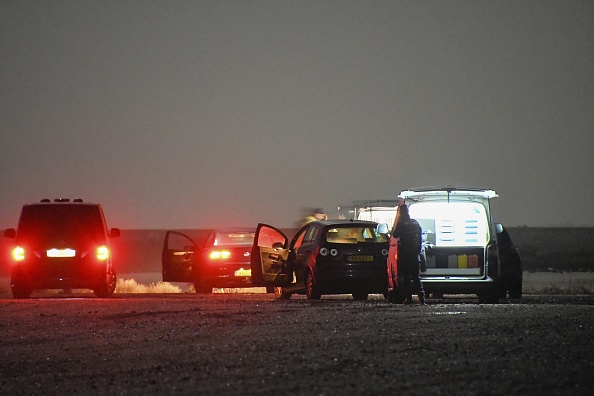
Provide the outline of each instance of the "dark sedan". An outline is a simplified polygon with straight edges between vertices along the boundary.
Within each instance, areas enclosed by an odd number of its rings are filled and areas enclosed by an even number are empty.
[[[230,229],[216,229],[209,233],[201,247],[191,237],[176,231],[167,231],[164,242],[162,257],[162,269],[163,281],[174,282],[193,282],[197,293],[211,293],[213,288],[232,288],[251,287],[250,256],[255,233],[255,228],[232,228]]]
[[[320,299],[323,294],[352,294],[355,300],[366,300],[369,294],[387,294],[387,279],[386,264],[389,240],[389,235],[379,232],[377,223],[368,221],[337,220],[313,221],[302,227],[290,241],[280,230],[265,224],[259,224],[257,230],[251,256],[252,285],[275,287],[275,299],[288,299],[294,293],[305,294],[308,299]]]

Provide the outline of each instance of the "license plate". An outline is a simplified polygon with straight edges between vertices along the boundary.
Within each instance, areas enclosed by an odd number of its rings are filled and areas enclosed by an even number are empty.
[[[234,275],[237,277],[250,277],[251,275],[251,269],[239,269],[234,272]]]
[[[347,259],[352,262],[372,262],[374,259],[375,258],[371,255],[352,255],[354,256],[349,256]]]
[[[47,250],[47,257],[57,257],[61,258],[68,257],[75,257],[76,251],[72,249],[49,249],[51,250]]]

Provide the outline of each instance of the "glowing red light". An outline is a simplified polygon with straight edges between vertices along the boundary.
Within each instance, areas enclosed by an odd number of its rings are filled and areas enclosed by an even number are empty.
[[[96,252],[96,256],[98,260],[103,261],[108,259],[109,255],[109,249],[105,246],[101,246],[97,248]]]
[[[211,258],[209,259],[217,260],[226,259],[230,258],[230,251],[224,250],[214,250],[216,251],[212,251],[209,256]]]
[[[25,252],[24,248],[20,247],[21,246],[17,246],[13,249],[12,254],[13,258],[16,262],[21,261],[23,261],[25,258]]]

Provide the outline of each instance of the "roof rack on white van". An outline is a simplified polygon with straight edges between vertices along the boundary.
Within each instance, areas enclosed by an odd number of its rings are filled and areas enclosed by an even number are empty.
[[[54,202],[61,202],[59,203],[66,202],[70,202],[71,200],[68,198],[57,198],[52,201]],[[72,202],[78,203],[82,203],[83,201],[84,200],[80,198],[76,198],[72,200]],[[52,202],[50,199],[46,198],[40,200],[41,203],[47,203]]]

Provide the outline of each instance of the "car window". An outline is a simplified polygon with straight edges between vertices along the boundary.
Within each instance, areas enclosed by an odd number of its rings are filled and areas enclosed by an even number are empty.
[[[167,244],[167,248],[171,250],[183,251],[187,247],[193,245],[191,240],[183,235],[175,233],[169,233]]]
[[[327,229],[325,237],[326,241],[332,243],[336,243],[355,244],[361,242],[375,242],[382,243],[388,241],[388,236],[378,233],[375,227],[353,226],[347,226],[343,227],[338,227]]]
[[[258,234],[258,238],[257,245],[260,247],[266,247],[271,248],[275,243],[279,243],[284,245],[286,239],[283,235],[276,230],[272,228],[266,227],[261,227]]]
[[[51,243],[57,239],[63,240],[66,244],[75,243],[105,243],[105,230],[102,215],[98,206],[92,205],[32,205],[23,207],[23,209],[18,228],[18,239],[23,242],[35,244],[44,244]]]
[[[306,234],[306,230],[302,230],[299,234],[295,236],[292,248],[299,248],[303,243],[304,238]]]
[[[319,227],[315,224],[311,224],[308,228],[305,234],[304,241],[303,239],[303,244],[311,243],[311,242],[315,241],[319,231]]]
[[[216,234],[214,242],[214,246],[236,246],[247,245],[251,246],[253,244],[255,236],[255,232],[221,232]]]

